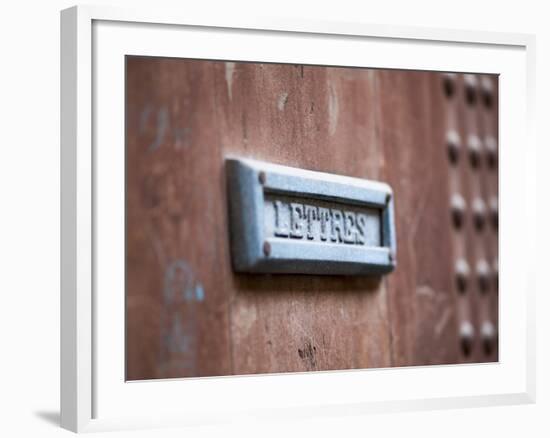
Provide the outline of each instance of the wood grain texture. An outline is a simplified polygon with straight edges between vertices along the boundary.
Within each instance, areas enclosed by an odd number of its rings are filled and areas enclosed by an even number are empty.
[[[449,212],[449,169],[445,147],[445,104],[439,75],[432,73],[346,68],[127,57],[126,196],[127,283],[127,376],[128,380],[156,378],[303,371],[455,363],[462,360],[458,349],[456,293],[453,289],[453,251]],[[388,182],[394,189],[398,246],[398,266],[395,272],[382,278],[330,276],[234,274],[231,268],[224,157],[240,156],[296,167]]]
[[[208,64],[197,63],[191,68],[182,68],[178,62],[162,59],[153,61],[141,58],[128,58],[127,103],[127,229],[127,376],[129,380],[156,377],[200,376],[231,373],[228,302],[222,283],[224,270],[228,271],[227,256],[223,251],[227,231],[224,226],[225,204],[220,200],[222,182],[220,141],[217,129],[209,129],[216,106],[212,85],[214,80],[212,68]]]
[[[451,272],[453,263],[448,208],[448,166],[445,147],[440,131],[442,124],[442,104],[438,98],[440,89],[434,74],[418,72],[379,71],[380,81],[378,103],[380,140],[383,146],[386,178],[395,191],[399,270],[388,277],[390,288],[390,313],[392,325],[392,349],[394,366],[445,363],[455,363],[457,359],[456,351],[455,311]]]
[[[226,80],[216,94],[226,99],[219,104],[220,109],[230,107],[232,111],[222,111],[222,146],[226,154],[252,157],[266,161],[316,170],[377,179],[379,166],[368,157],[381,157],[375,141],[368,141],[374,134],[374,111],[362,102],[374,100],[372,79],[365,76],[364,70],[323,69],[299,66],[236,64],[233,71],[231,101]],[[373,279],[336,277],[302,276],[234,275],[231,291],[231,333],[235,374],[390,366],[390,337],[385,287]],[[364,152],[357,147],[344,147],[359,144],[369,145]]]

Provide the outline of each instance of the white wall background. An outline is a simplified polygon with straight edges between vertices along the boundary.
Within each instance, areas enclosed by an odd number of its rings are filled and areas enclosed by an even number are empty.
[[[4,4],[0,15],[0,152],[0,429],[8,428],[0,436],[13,437],[42,437],[70,435],[57,427],[59,396],[59,10],[73,5],[72,1],[54,0],[48,1],[28,0],[23,2]],[[548,237],[549,210],[547,206],[549,181],[549,139],[550,17],[542,1],[526,0],[519,2],[464,0],[448,2],[434,0],[368,1],[316,1],[276,0],[268,3],[236,0],[227,2],[158,0],[154,2],[126,1],[95,1],[99,4],[192,8],[232,15],[244,11],[252,14],[334,20],[532,33],[537,34],[537,67],[538,203],[537,207],[539,240],[536,254],[532,255],[539,272],[546,272]],[[176,430],[113,433],[105,436],[274,436],[418,436],[429,437],[550,436],[550,386],[548,375],[550,352],[550,324],[546,309],[550,309],[548,276],[540,275],[537,281],[538,400],[535,405],[378,415],[358,417],[315,419],[272,424],[244,424]]]

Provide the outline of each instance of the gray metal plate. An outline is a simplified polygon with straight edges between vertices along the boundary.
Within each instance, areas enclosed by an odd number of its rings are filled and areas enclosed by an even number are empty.
[[[396,248],[392,191],[388,184],[355,178],[294,168],[246,159],[226,159],[229,194],[230,232],[233,269],[238,272],[358,275],[372,275],[388,273],[396,267]]]

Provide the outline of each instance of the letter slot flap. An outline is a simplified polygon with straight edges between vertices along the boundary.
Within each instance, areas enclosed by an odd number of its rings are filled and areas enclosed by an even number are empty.
[[[247,159],[228,158],[226,162],[230,224],[231,255],[233,268],[236,272],[345,275],[380,275],[392,271],[396,265],[396,244],[394,222],[394,201],[391,187],[384,183],[357,178],[306,170]]]

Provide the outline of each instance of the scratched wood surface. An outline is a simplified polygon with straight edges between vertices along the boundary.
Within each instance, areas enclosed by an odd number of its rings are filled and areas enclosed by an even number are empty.
[[[438,73],[128,57],[126,91],[126,240],[127,244],[126,267],[126,374],[128,380],[161,378],[458,363],[468,360],[496,360],[495,353],[465,357],[460,348],[458,300],[455,288],[453,234],[449,211],[449,165],[445,143],[448,102]],[[382,278],[324,276],[235,274],[231,270],[224,157],[241,156],[297,167],[389,182],[395,193],[398,265],[395,272]],[[493,319],[496,300],[490,300]],[[487,238],[486,245],[494,245],[495,239]],[[492,115],[490,129],[497,129]]]

